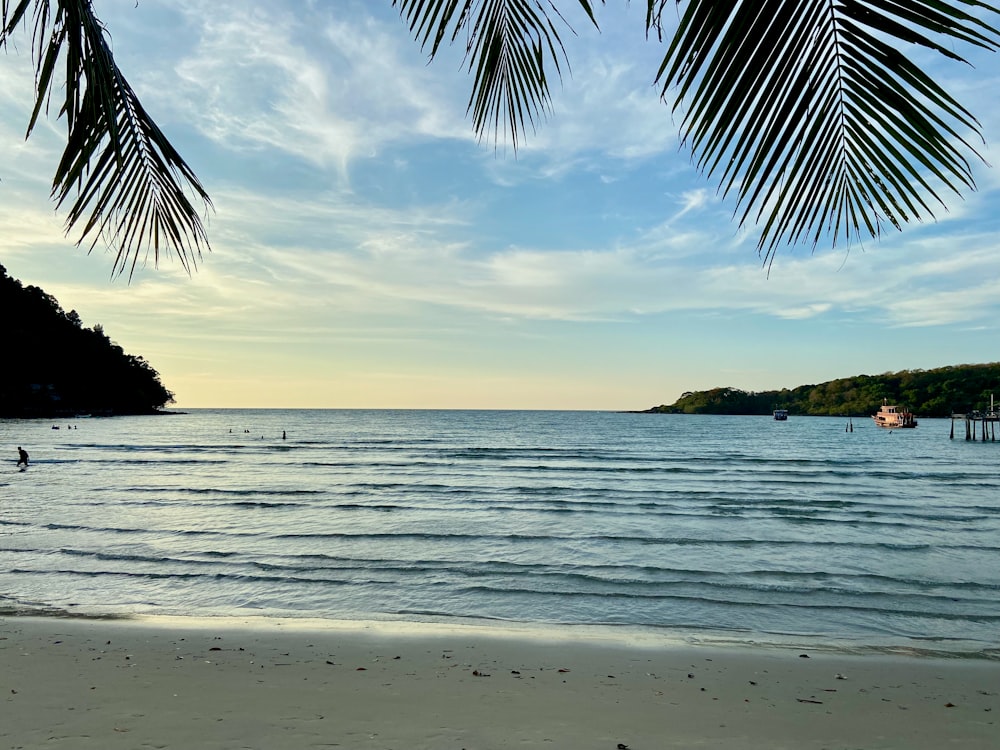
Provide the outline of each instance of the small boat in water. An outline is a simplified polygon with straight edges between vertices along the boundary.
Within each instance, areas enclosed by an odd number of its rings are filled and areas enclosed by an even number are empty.
[[[773,416],[774,420],[779,421],[786,421],[788,418],[788,409],[775,409],[773,412]]]
[[[887,399],[883,399],[883,404],[878,411],[872,418],[876,426],[889,429],[900,428],[915,428],[918,424],[914,414],[904,408],[888,404]]]

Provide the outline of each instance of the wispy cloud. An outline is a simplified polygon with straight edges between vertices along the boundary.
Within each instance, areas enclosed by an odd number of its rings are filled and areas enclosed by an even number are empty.
[[[445,84],[430,74],[396,17],[390,13],[376,18],[342,11],[345,6],[232,3],[191,1],[180,4],[198,36],[192,51],[173,65],[177,80],[168,83],[168,73],[150,79],[150,88],[165,104],[221,147],[255,152],[274,149],[321,168],[332,167],[342,181],[347,178],[352,161],[374,157],[385,145],[427,138],[471,139],[471,133],[462,124],[462,109]]]

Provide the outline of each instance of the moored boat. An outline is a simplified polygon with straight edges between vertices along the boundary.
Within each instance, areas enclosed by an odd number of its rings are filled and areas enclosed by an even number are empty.
[[[788,409],[775,409],[773,412],[773,416],[774,420],[779,421],[786,421],[788,418]]]
[[[877,413],[871,416],[876,426],[890,429],[903,428],[916,428],[918,423],[914,415],[903,407],[888,404],[887,399],[883,399],[883,404]]]

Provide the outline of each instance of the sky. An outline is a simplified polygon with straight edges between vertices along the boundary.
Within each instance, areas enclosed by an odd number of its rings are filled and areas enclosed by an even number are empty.
[[[113,254],[77,248],[48,194],[66,131],[55,110],[24,140],[34,89],[29,37],[21,35],[0,59],[0,260],[10,276],[42,288],[90,327],[97,324],[129,353],[144,356],[176,399],[176,407],[431,408],[636,410],[674,402],[684,392],[726,386],[755,391],[795,387],[855,375],[1000,360],[1000,167],[972,164],[978,190],[955,198],[931,221],[852,246],[781,248],[769,269],[757,253],[755,230],[736,227],[733,200],[721,198],[678,142],[679,121],[652,82],[666,47],[644,36],[644,3],[610,3],[598,8],[598,32],[578,13],[566,13],[575,33],[562,33],[572,69],[553,88],[552,111],[516,150],[478,139],[465,109],[473,83],[456,48],[429,62],[388,0],[94,0],[96,14],[106,23],[116,59],[145,106],[202,181],[215,204],[206,221],[211,247],[189,276],[175,259],[150,260],[131,277],[111,278]],[[978,149],[988,163],[1000,163],[1000,57],[961,49],[974,66],[925,58],[937,79],[978,117],[986,143]]]

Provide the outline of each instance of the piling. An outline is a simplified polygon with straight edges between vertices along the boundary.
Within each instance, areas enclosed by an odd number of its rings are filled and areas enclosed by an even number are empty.
[[[1000,411],[993,409],[988,411],[975,411],[964,413],[952,413],[951,418],[951,425],[949,439],[954,439],[954,426],[956,421],[965,421],[965,441],[996,442],[996,426],[1000,419]]]

